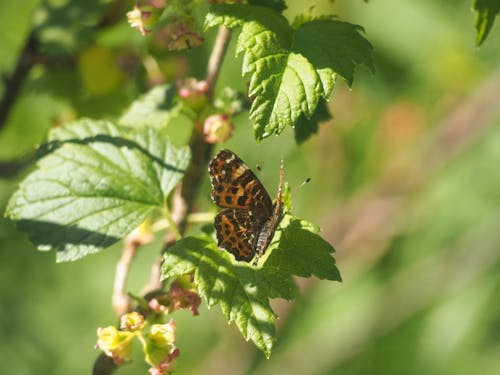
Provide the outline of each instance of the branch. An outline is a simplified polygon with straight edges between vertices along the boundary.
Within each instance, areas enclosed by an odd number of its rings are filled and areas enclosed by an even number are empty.
[[[212,99],[217,80],[222,64],[231,36],[231,30],[223,26],[218,29],[218,34],[208,63],[206,81],[209,87],[208,91],[208,95],[209,99]]]
[[[12,74],[9,76],[4,76],[5,89],[3,97],[0,100],[0,130],[6,125],[8,117],[22,85],[29,72],[36,62],[37,60],[37,44],[33,30],[27,38]]]
[[[20,172],[26,167],[32,163],[35,158],[34,154],[30,154],[32,155],[27,155],[19,158],[7,161],[0,161],[0,178],[11,178],[15,176]]]
[[[203,178],[207,170],[208,163],[212,153],[212,145],[204,141],[203,124],[196,121],[189,144],[191,152],[191,160],[183,180],[174,193],[173,206],[171,211],[173,220],[182,235],[185,232],[188,214],[190,214],[200,186]],[[206,80],[208,85],[207,95],[209,100],[212,99],[217,80],[231,35],[230,30],[222,26],[219,28],[215,43],[208,63]],[[164,249],[166,249],[174,243],[176,238],[169,232],[165,241]]]
[[[126,285],[132,261],[140,244],[138,241],[130,240],[128,236],[124,242],[124,246],[121,258],[117,263],[115,277],[112,299],[113,308],[117,317],[119,318],[131,309],[131,303],[130,298],[127,293]]]

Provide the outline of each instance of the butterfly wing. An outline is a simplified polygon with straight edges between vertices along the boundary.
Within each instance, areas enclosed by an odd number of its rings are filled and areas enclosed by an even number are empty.
[[[237,260],[241,260],[249,262],[256,254],[256,243],[263,223],[256,218],[251,211],[227,208],[221,211],[215,218],[214,224],[217,236],[218,246],[232,253]]]
[[[255,175],[241,159],[231,151],[224,149],[219,152],[212,160],[209,166],[209,173],[211,178],[212,190],[211,196],[213,201],[220,207],[252,210],[257,215],[263,217],[267,217],[272,214],[273,208],[272,202],[267,192],[262,184]]]

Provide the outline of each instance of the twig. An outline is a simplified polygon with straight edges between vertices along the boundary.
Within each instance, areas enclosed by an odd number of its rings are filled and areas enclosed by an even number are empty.
[[[191,137],[189,144],[191,152],[191,160],[182,182],[174,192],[173,205],[171,212],[173,220],[181,234],[185,232],[188,216],[190,214],[209,161],[212,153],[212,145],[204,141],[203,126],[202,122],[196,122]],[[214,46],[208,63],[206,80],[208,84],[207,96],[209,100],[212,98],[217,80],[231,35],[231,31],[225,27],[221,26],[218,31]],[[176,240],[170,232],[165,239],[164,249],[168,249]]]
[[[131,305],[130,297],[128,295],[126,285],[131,264],[138,248],[141,244],[140,242],[134,240],[129,236],[124,242],[124,246],[121,258],[120,259],[117,264],[116,269],[112,299],[113,308],[118,318],[122,316],[126,312],[130,311]]]
[[[211,99],[213,95],[217,80],[222,64],[231,36],[231,30],[223,26],[221,26],[218,31],[217,39],[216,40],[208,63],[206,81],[209,87],[208,94],[209,99]]]
[[[148,282],[145,284],[140,292],[140,296],[145,296],[157,290],[161,289],[162,285],[160,281],[162,260],[163,258],[161,254],[157,256],[155,261],[151,267],[151,269]]]
[[[27,166],[31,164],[35,158],[33,153],[29,155],[23,156],[17,159],[10,160],[8,161],[4,161],[0,162],[0,178],[10,178],[16,176],[20,172]]]
[[[0,130],[6,125],[8,117],[21,87],[30,70],[34,65],[37,59],[37,43],[33,30],[27,38],[17,61],[15,68],[10,76],[4,76],[5,89],[3,97],[0,100]]]

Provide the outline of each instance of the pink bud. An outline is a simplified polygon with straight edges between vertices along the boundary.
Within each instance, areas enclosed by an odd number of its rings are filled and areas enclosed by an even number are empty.
[[[217,115],[212,115],[206,118],[204,123],[203,130],[205,137],[205,141],[208,143],[216,143],[220,142],[222,143],[228,140],[232,133],[234,128],[234,126],[230,120],[229,116],[226,114],[215,114]]]

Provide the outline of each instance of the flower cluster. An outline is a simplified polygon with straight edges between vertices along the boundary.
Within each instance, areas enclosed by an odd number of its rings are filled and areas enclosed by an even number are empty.
[[[121,319],[120,330],[113,326],[98,329],[97,333],[98,337],[96,348],[100,349],[108,356],[112,358],[116,364],[120,364],[130,361],[131,357],[131,348],[133,339],[137,338],[142,344],[146,362],[151,366],[149,372],[153,375],[158,375],[169,374],[175,369],[176,359],[179,355],[179,349],[175,346],[176,340],[176,329],[174,321],[171,319],[167,324],[149,324],[145,319],[143,315],[137,312],[131,312],[123,315]]]

